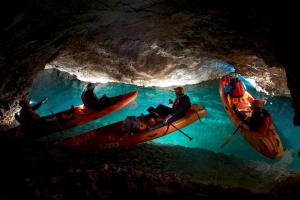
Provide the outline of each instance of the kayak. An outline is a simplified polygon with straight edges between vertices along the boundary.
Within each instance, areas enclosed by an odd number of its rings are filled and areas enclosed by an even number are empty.
[[[107,115],[120,109],[124,107],[136,99],[139,92],[135,91],[131,92],[117,96],[111,97],[109,99],[110,103],[104,107],[99,110],[95,111],[87,108],[83,105],[76,106],[73,110],[67,110],[54,114],[58,120],[46,123],[47,124],[41,128],[43,129],[29,129],[31,130],[26,129],[21,126],[16,127],[12,132],[27,132],[31,133],[34,132],[38,132],[30,135],[38,136],[37,137],[64,130],[78,126],[102,117]],[[70,115],[74,117],[65,120],[61,120],[62,116],[66,115]],[[49,118],[53,118],[53,115],[41,117],[45,119]],[[27,133],[23,133],[24,137]]]
[[[225,93],[225,87],[230,83],[230,77],[227,75],[221,78],[219,86],[219,90],[220,96],[226,112],[229,116],[233,124],[237,127],[239,131],[243,136],[250,144],[257,151],[263,155],[271,159],[275,159],[279,158],[283,155],[284,151],[282,143],[280,137],[275,128],[273,124],[266,130],[262,131],[250,131],[245,125],[244,121],[237,116],[232,107],[233,103],[236,104],[238,110],[246,115],[250,115],[252,111],[251,108],[251,103],[254,99],[250,93],[246,91],[243,96],[238,98],[234,98],[230,97],[230,95]]]
[[[137,118],[141,123],[143,128],[134,132],[124,129],[124,124],[125,120],[120,121],[94,130],[83,133],[79,135],[66,138],[60,141],[55,144],[55,149],[62,151],[72,152],[73,151],[86,151],[106,149],[121,148],[130,146],[134,145],[158,138],[166,135],[184,127],[203,117],[207,114],[207,110],[203,107],[198,105],[192,105],[190,109],[185,116],[175,121],[170,124],[163,125],[162,127],[152,130],[148,128],[150,123],[148,119],[151,118],[150,114],[137,117]],[[155,119],[157,123],[161,123],[162,119],[163,118],[157,117]],[[159,116],[167,116],[162,114]]]

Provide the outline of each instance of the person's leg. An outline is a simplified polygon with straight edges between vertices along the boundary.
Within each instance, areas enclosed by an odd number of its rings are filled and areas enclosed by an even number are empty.
[[[169,114],[171,112],[171,108],[161,104],[159,104],[156,108],[157,111],[165,114]]]
[[[163,126],[164,126],[163,122],[159,122],[159,123],[153,126],[149,126],[148,129],[149,130],[154,130],[159,128]]]

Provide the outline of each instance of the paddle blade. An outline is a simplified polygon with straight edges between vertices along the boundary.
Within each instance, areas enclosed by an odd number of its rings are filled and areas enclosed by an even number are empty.
[[[222,148],[228,143],[231,141],[234,135],[230,135],[224,142],[220,147]]]

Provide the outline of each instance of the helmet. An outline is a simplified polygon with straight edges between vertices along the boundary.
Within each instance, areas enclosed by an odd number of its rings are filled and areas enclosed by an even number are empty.
[[[178,87],[174,88],[176,94],[181,95],[185,94],[184,93],[184,88],[182,87]]]
[[[254,108],[263,108],[265,103],[265,100],[259,99],[255,99],[251,102],[251,106]]]
[[[88,83],[86,87],[87,90],[93,90],[95,88],[95,84],[93,83]]]

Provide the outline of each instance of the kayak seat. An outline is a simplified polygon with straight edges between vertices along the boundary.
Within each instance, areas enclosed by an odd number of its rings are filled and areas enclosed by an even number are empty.
[[[236,105],[238,110],[242,112],[251,112],[251,107],[250,103],[237,103]]]

